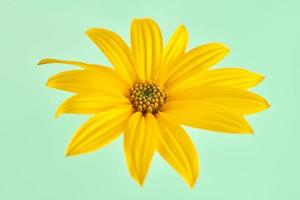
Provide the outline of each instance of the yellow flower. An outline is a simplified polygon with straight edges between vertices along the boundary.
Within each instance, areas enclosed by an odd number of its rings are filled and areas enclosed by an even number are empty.
[[[66,151],[66,156],[73,156],[94,151],[108,144],[123,134],[124,138],[124,150],[129,171],[132,177],[141,185],[143,184],[155,151],[156,151],[179,173],[189,186],[193,187],[198,176],[199,166],[197,152],[190,138],[181,125],[219,132],[232,133],[252,133],[252,129],[243,116],[265,110],[269,105],[263,97],[246,90],[262,82],[263,76],[243,69],[231,68],[211,69],[211,67],[221,60],[230,50],[222,43],[209,43],[186,51],[188,36],[186,28],[181,24],[164,47],[160,30],[157,24],[151,19],[134,19],[131,25],[131,48],[114,32],[104,29],[92,28],[85,33],[104,53],[112,65],[114,69],[105,66],[72,61],[49,59],[40,60],[39,64],[57,63],[74,65],[80,67],[80,70],[70,70],[52,76],[47,83],[49,87],[76,93],[65,101],[57,109],[56,116],[66,113],[94,115],[79,128],[71,140]]]

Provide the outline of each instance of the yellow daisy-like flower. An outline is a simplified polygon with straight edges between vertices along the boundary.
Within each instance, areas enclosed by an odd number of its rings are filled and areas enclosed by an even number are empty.
[[[209,69],[222,59],[230,50],[222,43],[209,43],[186,51],[188,36],[186,28],[180,25],[163,48],[162,34],[157,24],[152,19],[134,19],[131,25],[131,47],[128,47],[121,37],[109,30],[95,28],[89,29],[86,33],[93,42],[97,45],[110,61],[114,69],[100,65],[82,63],[82,62],[47,59],[41,60],[39,64],[57,63],[74,65],[83,69],[66,71],[52,76],[47,83],[49,87],[76,93],[65,101],[59,106],[56,116],[66,113],[85,114],[92,114],[93,116],[79,128],[69,143],[66,154],[68,157],[94,151],[108,144],[121,135],[124,134],[124,150],[129,171],[132,177],[142,186],[144,181],[155,151],[156,151],[179,173],[189,186],[194,186],[199,173],[199,166],[197,152],[190,138],[181,125],[219,132],[232,133],[252,133],[252,129],[243,116],[261,111],[270,106],[263,97],[246,90],[262,82],[263,76],[243,69],[233,68]]]

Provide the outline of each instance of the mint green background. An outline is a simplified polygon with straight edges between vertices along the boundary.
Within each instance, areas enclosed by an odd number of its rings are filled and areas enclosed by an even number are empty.
[[[236,0],[223,1],[213,0],[175,0],[171,1],[149,0],[122,1],[112,0],[76,1],[0,0],[0,56],[1,60],[0,85],[1,104],[0,149],[0,199],[45,200],[68,199],[76,200],[105,199],[149,199],[164,200],[168,199],[237,200],[265,200],[300,199],[299,184],[299,142],[300,138],[299,119],[299,87],[300,50],[299,1],[255,0],[242,1]],[[228,44],[232,50],[230,55],[219,66],[241,66],[266,75],[266,80],[254,90],[265,96],[273,106],[268,111],[248,117],[255,131],[255,136],[216,134],[194,129],[187,129],[195,143],[201,156],[201,176],[196,186],[191,190],[186,186],[178,175],[157,155],[154,160],[144,188],[139,187],[129,176],[124,161],[121,138],[105,148],[92,154],[74,158],[64,158],[65,148],[74,131],[86,120],[87,116],[64,116],[56,121],[53,116],[55,110],[61,101],[69,95],[59,91],[47,89],[44,84],[49,76],[70,67],[56,65],[40,68],[35,67],[38,60],[48,57],[79,60],[94,63],[108,64],[104,57],[83,33],[88,27],[104,27],[116,31],[128,41],[130,23],[133,17],[151,16],[159,23],[166,39],[180,22],[185,24],[190,33],[189,47],[211,41],[219,41]]]

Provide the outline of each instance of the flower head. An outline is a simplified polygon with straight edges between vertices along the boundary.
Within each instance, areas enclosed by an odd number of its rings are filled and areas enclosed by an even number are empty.
[[[62,72],[51,77],[46,84],[50,87],[74,93],[74,95],[63,102],[57,110],[56,116],[67,113],[84,114],[94,115],[78,129],[71,140],[67,149],[66,156],[72,156],[95,151],[108,144],[121,135],[124,134],[124,150],[127,164],[130,174],[142,186],[146,176],[155,150],[181,175],[188,185],[193,186],[198,176],[199,166],[197,152],[190,138],[181,125],[219,132],[230,133],[252,133],[252,129],[243,116],[265,110],[269,105],[264,98],[247,90],[261,82],[263,78],[261,75],[240,68],[227,68],[211,69],[211,67],[220,61],[230,50],[222,43],[209,43],[186,51],[188,36],[186,28],[182,25],[178,27],[164,47],[159,26],[152,19],[134,19],[131,26],[131,47],[127,45],[120,36],[109,30],[95,28],[89,29],[86,33],[91,40],[98,46],[112,64],[113,68],[100,65],[82,63],[82,62],[51,59],[41,60],[39,64],[57,63],[74,65],[82,69]]]

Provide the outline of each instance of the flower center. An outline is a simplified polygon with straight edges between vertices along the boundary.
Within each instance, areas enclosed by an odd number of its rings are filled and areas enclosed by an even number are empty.
[[[149,113],[156,114],[159,110],[159,109],[164,103],[166,99],[166,95],[164,91],[161,89],[155,84],[150,82],[145,82],[147,83],[135,83],[130,89],[130,99],[134,108],[138,111],[143,113],[144,114]]]

